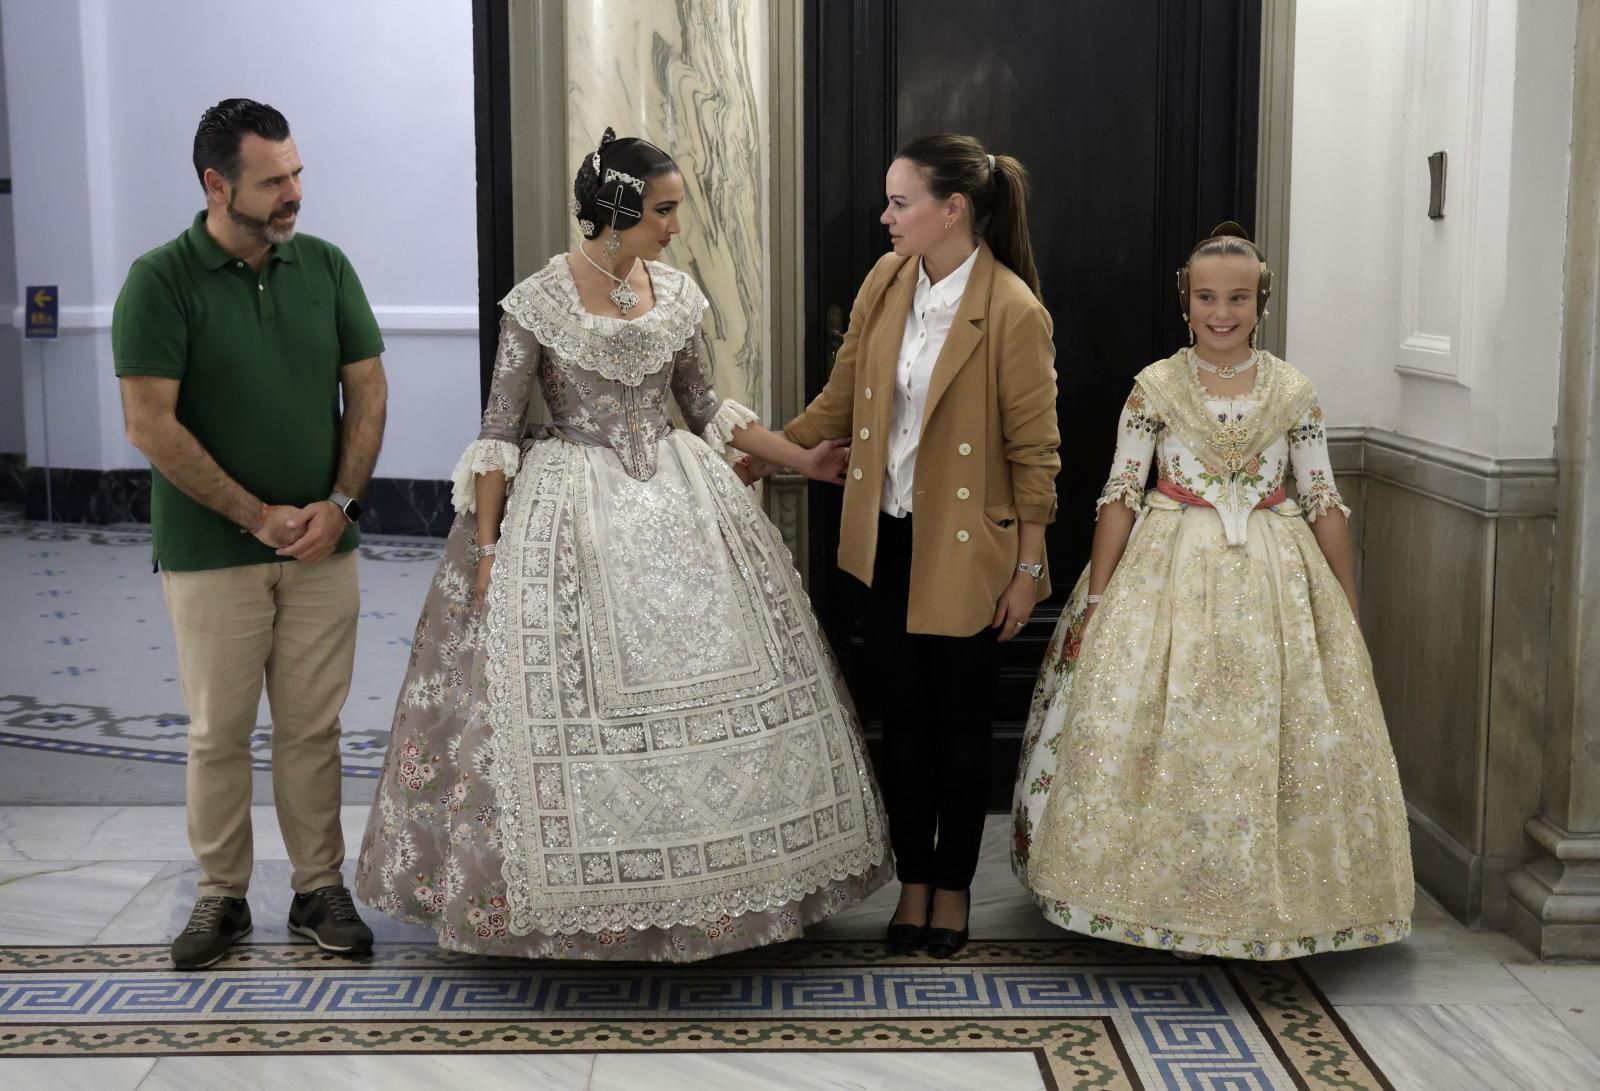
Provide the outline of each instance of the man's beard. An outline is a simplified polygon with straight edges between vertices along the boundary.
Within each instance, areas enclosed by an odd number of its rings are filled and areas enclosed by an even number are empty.
[[[231,197],[226,210],[231,221],[258,241],[273,245],[289,242],[294,237],[295,228],[292,223],[285,227],[277,226],[271,218],[256,217],[237,209]],[[298,213],[300,202],[294,201],[277,210]]]

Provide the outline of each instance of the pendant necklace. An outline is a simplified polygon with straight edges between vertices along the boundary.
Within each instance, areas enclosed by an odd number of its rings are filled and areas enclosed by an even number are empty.
[[[641,301],[626,279],[617,277],[593,259],[581,245],[578,251],[593,267],[614,282],[616,286],[607,295],[624,316]],[[639,259],[637,257],[629,272],[629,276],[637,266]]]

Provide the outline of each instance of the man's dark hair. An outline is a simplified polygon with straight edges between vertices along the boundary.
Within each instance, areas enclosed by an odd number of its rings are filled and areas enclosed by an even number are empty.
[[[232,184],[237,184],[241,171],[240,147],[245,133],[253,133],[268,141],[280,142],[290,138],[289,124],[282,114],[269,105],[243,98],[224,99],[205,111],[196,132],[193,147],[193,160],[197,175],[203,187],[205,170],[215,169]]]

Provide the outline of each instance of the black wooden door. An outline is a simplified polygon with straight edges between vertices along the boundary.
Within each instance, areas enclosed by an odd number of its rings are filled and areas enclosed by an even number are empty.
[[[1046,539],[1057,594],[1007,649],[998,707],[991,807],[1005,810],[1030,693],[1061,604],[1088,559],[1096,498],[1108,473],[1117,415],[1137,370],[1184,342],[1174,271],[1203,231],[1226,218],[1254,226],[1261,0],[1018,0],[988,5],[959,0],[807,0],[807,383],[812,396],[824,383],[857,287],[889,242],[877,219],[883,205],[883,176],[895,149],[915,137],[944,130],[972,134],[991,151],[1015,155],[1032,173],[1031,228],[1045,302],[1054,319],[1061,447],[1060,512]],[[812,596],[874,739],[881,700],[860,662],[861,586],[834,567],[841,490],[813,485],[809,521]]]

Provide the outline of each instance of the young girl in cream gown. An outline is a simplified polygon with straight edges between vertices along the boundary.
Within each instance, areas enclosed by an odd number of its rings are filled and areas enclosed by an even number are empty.
[[[1092,558],[1058,624],[1034,695],[1014,799],[1013,867],[1051,920],[1073,932],[1180,953],[1271,960],[1393,942],[1408,935],[1414,895],[1405,805],[1359,622],[1345,507],[1335,487],[1316,390],[1304,374],[1253,344],[1272,280],[1256,246],[1231,222],[1196,247],[1178,278],[1193,345],[1141,371],[1121,414],[1115,463],[1102,496]],[[1159,484],[1144,488],[1153,460]]]

